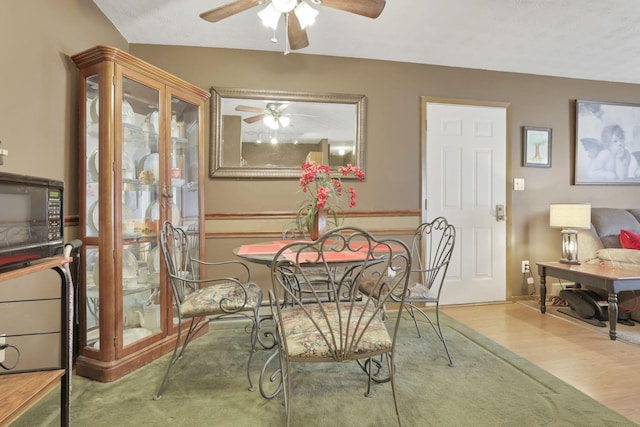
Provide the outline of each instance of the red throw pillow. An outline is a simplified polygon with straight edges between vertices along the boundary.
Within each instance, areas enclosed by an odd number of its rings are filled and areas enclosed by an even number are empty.
[[[628,249],[635,249],[640,250],[640,235],[634,233],[628,230],[621,230],[619,236],[620,242],[623,248]]]

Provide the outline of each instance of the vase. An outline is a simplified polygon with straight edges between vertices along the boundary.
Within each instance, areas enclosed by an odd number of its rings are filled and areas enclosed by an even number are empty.
[[[316,240],[323,234],[328,230],[327,222],[328,214],[328,210],[320,210],[316,212],[316,213],[313,219],[313,223],[310,232],[310,236],[312,240]]]

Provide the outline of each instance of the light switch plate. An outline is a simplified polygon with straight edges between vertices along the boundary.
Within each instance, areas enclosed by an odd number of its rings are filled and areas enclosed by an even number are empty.
[[[525,179],[523,178],[514,178],[514,191],[524,191],[525,189]]]

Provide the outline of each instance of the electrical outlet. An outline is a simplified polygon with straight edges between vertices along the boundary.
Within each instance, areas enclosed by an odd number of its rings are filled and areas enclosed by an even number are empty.
[[[526,273],[530,272],[530,267],[529,260],[523,260],[522,263],[522,273]]]
[[[2,349],[0,351],[0,363],[3,363],[5,360],[5,351],[6,350]],[[0,334],[0,345],[2,345],[6,343],[6,335],[4,334]]]

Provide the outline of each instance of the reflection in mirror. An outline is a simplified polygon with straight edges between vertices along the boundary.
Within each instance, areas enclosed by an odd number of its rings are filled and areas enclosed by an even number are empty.
[[[301,164],[307,160],[330,165],[332,169],[351,164],[364,168],[365,121],[366,99],[364,95],[271,91],[257,91],[227,88],[211,88],[211,129],[210,176],[214,178],[223,177],[276,178],[299,178]]]

